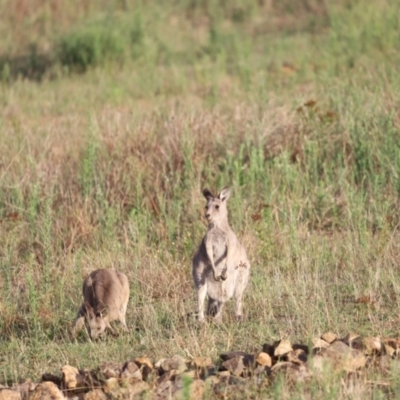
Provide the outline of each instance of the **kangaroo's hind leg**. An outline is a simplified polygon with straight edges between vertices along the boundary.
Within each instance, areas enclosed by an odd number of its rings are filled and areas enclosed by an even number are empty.
[[[198,299],[198,321],[201,322],[204,320],[204,303],[207,293],[207,286],[208,285],[204,284],[203,285],[199,287],[197,291]]]
[[[243,294],[248,282],[248,273],[246,274],[242,274],[237,281],[234,293],[234,297],[236,301],[235,308],[235,317],[236,315],[237,320],[241,321],[243,318]]]
[[[126,303],[122,305],[120,310],[119,311],[119,316],[118,318],[122,325],[125,332],[129,332],[129,330],[126,323],[126,317],[127,303]]]

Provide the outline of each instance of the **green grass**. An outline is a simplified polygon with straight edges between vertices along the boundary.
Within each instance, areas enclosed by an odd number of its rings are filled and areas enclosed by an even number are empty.
[[[156,1],[136,7],[127,0],[101,11],[95,2],[52,12],[49,2],[37,0],[36,10],[21,11],[2,0],[0,9],[10,13],[0,19],[0,32],[7,32],[1,46],[3,65],[0,87],[0,285],[3,295],[0,301],[0,383],[10,383],[30,378],[37,381],[44,372],[58,373],[64,363],[92,369],[105,360],[123,361],[144,354],[156,359],[177,353],[187,357],[209,355],[216,361],[222,351],[261,349],[262,344],[284,337],[307,343],[313,337],[330,330],[341,336],[352,330],[363,335],[397,336],[400,285],[398,261],[400,171],[399,54],[398,5],[387,1],[325,3],[308,1],[300,5],[237,1],[231,3],[179,1],[167,6]],[[245,321],[238,326],[233,319],[233,304],[227,304],[221,325],[198,326],[194,320],[196,298],[191,276],[191,259],[205,231],[203,186],[216,190],[231,184],[233,191],[229,205],[231,224],[247,249],[252,264],[251,281],[245,296]],[[81,301],[82,278],[94,268],[116,267],[128,275],[132,289],[127,318],[132,333],[92,344],[83,333],[74,341],[69,331]],[[399,382],[395,373],[385,374],[369,368],[366,379],[329,375],[299,389],[278,380],[265,393],[266,398],[381,398],[398,394]],[[62,42],[78,53],[81,39],[95,47],[97,60],[76,66],[62,57]],[[51,60],[36,77],[29,46],[36,46],[37,54]],[[372,303],[355,303],[360,296],[371,296]],[[17,29],[10,21],[23,21],[24,29]],[[117,41],[109,43],[106,32],[112,32]],[[27,69],[19,67],[20,56],[27,62]],[[379,384],[388,379],[389,387]]]

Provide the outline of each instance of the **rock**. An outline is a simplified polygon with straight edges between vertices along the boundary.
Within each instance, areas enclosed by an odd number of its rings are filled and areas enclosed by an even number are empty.
[[[1,388],[3,389],[0,389],[0,400],[21,400],[21,395],[18,391],[10,389],[5,388]]]
[[[283,356],[288,353],[292,351],[293,351],[293,349],[289,340],[285,339],[282,339],[274,344],[275,349],[274,351],[274,355],[275,357],[279,357]]]
[[[306,363],[308,360],[308,353],[306,352],[302,349],[298,348],[299,349],[294,350],[294,352],[299,360],[303,363]]]
[[[30,400],[65,400],[65,398],[63,394],[59,388],[52,382],[43,382],[38,385],[31,396],[30,395]]]
[[[123,368],[122,366],[121,378],[135,378],[139,380],[142,380],[142,374],[139,368],[135,362],[133,361],[129,361],[124,363]]]
[[[93,372],[87,369],[83,369],[85,370],[79,370],[79,375],[80,373],[81,378],[83,378],[83,386],[86,388],[94,389],[92,388],[101,386],[101,383]]]
[[[344,370],[348,372],[353,372],[365,366],[367,359],[361,351],[351,348],[341,341],[336,341],[322,352],[322,356],[329,359],[333,364],[334,370]]]
[[[238,355],[233,358],[231,358],[223,362],[221,366],[225,369],[229,371],[232,375],[236,376],[240,376],[244,373],[245,367],[243,361],[244,357],[240,355]]]
[[[210,357],[194,357],[191,363],[192,363],[193,366],[197,368],[206,368],[213,367],[214,365]]]
[[[87,370],[78,370],[77,368],[67,365],[61,368],[63,376],[61,384],[61,389],[67,389],[69,395],[82,393],[86,391],[88,388],[92,388],[100,386],[100,384],[97,379],[97,378],[93,376],[91,371]]]
[[[382,343],[379,337],[368,337],[363,340],[364,344],[365,354],[369,355],[373,355],[380,354],[383,348]]]
[[[104,389],[105,393],[112,393],[118,386],[119,388],[119,382],[118,378],[113,377],[108,379],[104,382]]]
[[[249,368],[254,369],[256,365],[255,360],[255,356],[251,354],[246,354],[243,358],[243,363],[246,368]]]
[[[324,340],[320,338],[315,338],[311,341],[313,342],[313,348],[314,352],[319,350],[324,349],[329,347],[329,343]]]
[[[136,358],[134,361],[139,367],[142,374],[142,379],[145,381],[147,381],[149,377],[149,376],[153,370],[153,365],[149,358],[145,357],[138,357],[140,358]]]
[[[231,351],[233,352],[228,352],[220,354],[220,356],[221,360],[226,361],[230,359],[234,358],[238,356],[242,356],[243,357],[251,355],[247,353],[242,351]]]
[[[299,349],[298,350],[289,352],[284,358],[285,358],[285,361],[288,361],[292,363],[300,365],[307,361],[307,356],[304,352],[303,350]],[[304,359],[305,356],[305,361]]]
[[[284,373],[286,378],[290,383],[294,383],[305,382],[309,380],[312,376],[306,364],[295,364],[291,362],[287,361],[280,361],[271,368],[271,372],[275,375],[279,373]]]
[[[243,376],[244,372],[249,373],[255,369],[256,365],[255,361],[255,357],[251,354],[243,352],[231,352],[230,354],[226,353],[220,357],[227,358],[221,365],[222,368],[229,371],[232,375],[239,376]],[[231,356],[234,355],[234,357]]]
[[[186,361],[185,359],[178,355],[174,355],[173,357],[165,359],[161,362],[160,367],[163,372],[167,372],[173,370],[175,370],[177,375],[187,370],[187,366]]]
[[[365,352],[365,345],[363,339],[360,337],[358,337],[348,343],[349,347]]]
[[[28,400],[31,394],[36,388],[38,384],[37,383],[33,383],[29,380],[28,380],[24,382],[24,383],[13,386],[12,389],[17,391],[19,392],[21,396],[21,400]]]
[[[104,391],[107,395],[113,399],[133,399],[135,395],[140,393],[149,389],[149,385],[145,382],[132,377],[130,378],[120,379],[114,378],[110,378],[105,382],[104,387]]]
[[[309,353],[309,347],[307,345],[299,344],[294,344],[292,347],[294,352],[295,351],[299,350],[303,351],[307,356]]]
[[[345,344],[349,344],[355,340],[360,338],[361,337],[357,334],[352,332],[350,332],[342,339],[341,339]]]
[[[389,355],[390,357],[394,357],[393,356],[396,352],[396,351],[393,347],[388,344],[384,343],[385,354]]]
[[[263,377],[268,376],[271,374],[271,367],[258,365],[254,370],[253,373],[254,376],[258,377],[263,376]]]
[[[84,395],[84,400],[107,400],[107,397],[103,391],[99,389],[95,389],[88,392]]]
[[[156,384],[159,386],[166,382],[171,380],[176,374],[175,370],[170,370],[172,371],[168,371],[161,375],[157,380]]]
[[[207,376],[215,374],[216,368],[212,361],[210,357],[194,357],[192,361],[191,362],[191,367],[195,369],[194,370],[196,373],[195,377],[205,379]]]
[[[162,383],[163,384],[158,385],[154,391],[155,396],[151,396],[153,400],[168,400],[172,398],[172,389],[173,385],[171,381],[169,380],[168,380]]]
[[[162,362],[163,362],[167,359],[163,358],[159,360],[155,363],[154,367],[158,369],[162,368],[161,367]]]
[[[271,372],[274,373],[283,372],[281,371],[286,371],[286,369],[291,367],[292,365],[292,363],[287,361],[279,361],[271,368]]]
[[[272,361],[271,357],[268,353],[262,352],[257,356],[256,361],[257,364],[265,367],[266,366],[271,367],[272,365]]]
[[[81,388],[85,386],[84,382],[84,378],[79,372],[77,368],[68,365],[64,365],[61,370],[63,375],[62,382],[62,388],[69,389]]]
[[[400,345],[399,344],[399,340],[390,338],[386,338],[382,339],[382,341],[383,345],[387,355],[388,354],[392,356],[396,355],[399,353],[399,349]]]
[[[362,339],[358,334],[354,333],[348,333],[345,337],[340,340],[350,347],[355,349],[364,351],[365,349],[364,341]]]
[[[321,339],[328,343],[328,344],[332,344],[336,339],[337,341],[337,337],[334,333],[330,332],[326,332],[328,333],[324,333],[321,337]]]
[[[273,345],[266,343],[264,345],[263,343],[263,348],[262,350],[263,352],[268,354],[271,358],[274,357],[274,351],[275,349]]]
[[[395,349],[398,349],[399,347],[399,340],[397,339],[389,338],[386,338],[382,339],[382,342],[389,345]]]
[[[59,377],[59,376],[47,373],[44,373],[41,378],[42,382],[47,381],[53,382],[54,383],[58,386],[61,386],[62,382],[62,378]]]
[[[114,363],[108,362],[106,363],[102,363],[99,367],[98,369],[101,374],[107,379],[112,378],[119,378],[122,370],[122,364],[120,363]]]
[[[134,379],[130,378],[129,383],[129,388],[128,386],[129,392],[129,398],[132,399],[138,394],[149,390],[149,386],[146,382],[142,381],[135,381]]]
[[[135,359],[134,360],[134,361],[139,367],[146,366],[151,369],[155,368],[154,367],[152,363],[148,357],[142,356],[143,357],[139,357]]]

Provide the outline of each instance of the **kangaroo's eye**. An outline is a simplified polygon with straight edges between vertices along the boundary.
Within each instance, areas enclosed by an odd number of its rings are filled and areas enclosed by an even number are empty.
[[[207,206],[206,204],[205,209],[208,209],[208,205]]]
[[[216,205],[215,208],[218,209],[219,209],[219,205]]]

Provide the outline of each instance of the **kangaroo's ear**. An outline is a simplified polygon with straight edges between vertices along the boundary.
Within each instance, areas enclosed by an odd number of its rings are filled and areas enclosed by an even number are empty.
[[[94,316],[94,311],[92,307],[89,303],[90,302],[85,301],[84,304],[86,311],[89,316]]]
[[[222,189],[218,196],[218,197],[221,201],[225,201],[229,199],[231,191],[232,190],[228,187],[226,187]]]
[[[103,317],[107,316],[108,312],[108,308],[107,307],[103,309],[102,309],[100,313],[101,318],[105,318]]]
[[[211,198],[215,198],[214,197],[209,189],[205,188],[202,192],[204,197],[208,200],[213,199]]]

